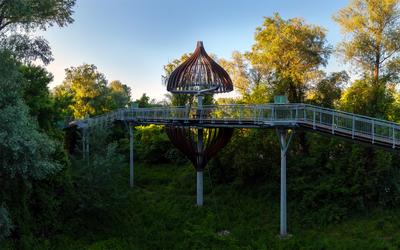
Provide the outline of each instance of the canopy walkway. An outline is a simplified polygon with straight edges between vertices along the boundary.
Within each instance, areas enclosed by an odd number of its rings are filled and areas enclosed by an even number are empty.
[[[157,124],[175,127],[192,127],[197,128],[198,134],[202,135],[203,128],[276,128],[281,151],[280,214],[280,237],[287,237],[286,180],[286,154],[294,132],[288,134],[288,130],[293,131],[300,128],[346,138],[354,141],[383,147],[389,149],[400,149],[400,124],[371,117],[305,104],[278,104],[244,105],[232,104],[234,105],[211,105],[192,107],[188,106],[182,107],[132,108],[121,109],[99,116],[71,122],[68,126],[76,126],[83,131],[83,149],[84,155],[89,154],[89,135],[88,130],[93,127],[110,125],[116,121],[122,121],[128,125],[130,137],[130,186],[134,186],[133,126],[138,125]],[[203,170],[197,170],[197,205],[201,206],[203,202]],[[197,144],[201,149],[203,142],[200,135]]]
[[[115,121],[122,121],[131,124],[141,125],[154,124],[178,126],[189,126],[202,128],[213,127],[256,128],[303,128],[346,138],[361,142],[368,143],[383,147],[395,149],[400,147],[400,124],[371,117],[305,104],[278,104],[244,105],[235,104],[231,105],[206,105],[202,107],[167,107],[145,108],[131,108],[121,109],[99,116],[73,122],[69,125],[76,125],[81,128],[87,128],[109,124]]]

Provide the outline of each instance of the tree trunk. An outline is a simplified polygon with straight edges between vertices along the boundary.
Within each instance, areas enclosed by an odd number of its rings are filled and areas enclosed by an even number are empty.
[[[374,83],[377,84],[379,80],[380,66],[380,53],[378,52],[376,52],[374,67]]]

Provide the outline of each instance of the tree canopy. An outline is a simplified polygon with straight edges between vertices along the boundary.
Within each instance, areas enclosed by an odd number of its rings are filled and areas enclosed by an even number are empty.
[[[87,116],[92,116],[97,115],[119,108],[126,107],[130,101],[130,88],[119,81],[113,81],[109,84],[104,74],[98,71],[96,66],[92,64],[84,64],[77,67],[71,67],[65,70],[66,74],[65,80],[61,85],[56,87],[54,91],[54,95],[57,101],[64,104],[59,106],[59,111],[66,116],[72,116],[75,118],[83,118]]]
[[[74,4],[76,0],[42,0],[38,1],[32,0],[0,0],[0,46],[9,50],[13,51],[13,56],[20,60],[27,62],[33,61],[39,59],[46,64],[53,59],[50,47],[47,41],[42,37],[34,36],[28,32],[38,29],[46,30],[50,26],[57,25],[61,27],[71,24],[74,20],[72,17]]]
[[[352,0],[348,6],[341,9],[333,18],[340,26],[345,36],[345,38],[338,48],[339,53],[342,55],[344,60],[361,69],[369,76],[373,77],[376,84],[381,77],[397,78],[397,74],[400,68],[399,54],[400,50],[400,41],[399,0],[386,0],[382,1],[372,0]]]
[[[295,102],[299,102],[303,101],[307,86],[317,73],[320,67],[326,65],[329,56],[331,52],[331,48],[327,45],[325,29],[319,26],[308,24],[301,18],[294,18],[285,20],[277,13],[270,17],[265,17],[263,25],[256,29],[255,42],[250,53],[248,55],[252,64],[265,74],[273,74],[276,79],[274,88],[281,94],[287,94],[290,101]]]

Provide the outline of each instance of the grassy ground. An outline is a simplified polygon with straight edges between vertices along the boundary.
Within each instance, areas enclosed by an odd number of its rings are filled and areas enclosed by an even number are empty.
[[[241,190],[233,184],[211,188],[207,172],[205,172],[205,205],[202,209],[195,207],[195,171],[189,166],[182,167],[165,165],[149,166],[138,165],[136,169],[136,187],[130,190],[126,183],[119,184],[122,192],[127,194],[127,203],[116,208],[110,213],[94,218],[88,214],[82,229],[82,221],[71,221],[68,226],[69,232],[37,245],[37,249],[195,249],[400,249],[400,213],[393,211],[377,211],[372,214],[350,219],[340,224],[325,226],[303,226],[289,210],[289,230],[292,236],[283,240],[278,237],[279,227],[279,208],[277,202],[263,198],[266,191],[261,186],[259,190],[250,192]]]

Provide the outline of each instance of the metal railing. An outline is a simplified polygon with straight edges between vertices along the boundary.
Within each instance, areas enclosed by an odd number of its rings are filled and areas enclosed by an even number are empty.
[[[252,127],[295,126],[300,126],[322,131],[364,141],[383,144],[394,148],[400,145],[400,124],[388,121],[332,109],[323,108],[316,106],[305,104],[279,104],[245,105],[233,104],[231,105],[206,105],[201,108],[187,106],[179,107],[133,108],[121,109],[102,115],[82,120],[88,127],[109,124],[116,120],[132,122],[139,124],[164,124],[166,125],[177,124],[184,126],[205,126]]]

